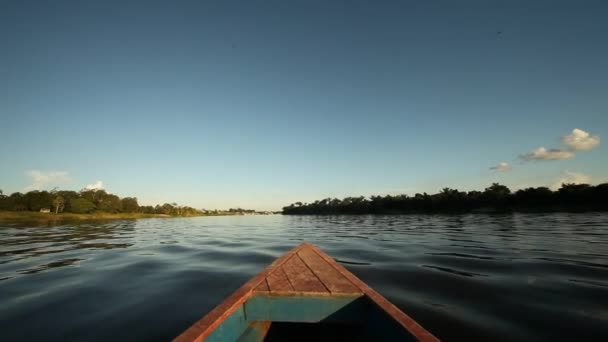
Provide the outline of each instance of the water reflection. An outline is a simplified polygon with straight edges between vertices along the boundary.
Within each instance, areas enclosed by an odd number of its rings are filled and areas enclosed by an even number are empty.
[[[459,257],[466,258],[470,258],[486,260],[492,260],[497,259],[492,257],[487,257],[476,255],[460,253],[426,253],[429,255],[440,256]]]
[[[608,335],[605,305],[608,301],[608,214],[562,214],[325,216],[211,217],[187,219],[158,219],[64,223],[41,226],[27,225],[4,225],[0,230],[0,340],[26,340],[30,339],[95,341],[108,340],[169,340],[277,257],[303,240],[315,243],[441,338],[445,340],[599,340]],[[55,315],[59,307],[62,315]]]
[[[76,258],[68,258],[70,259],[65,259],[48,263],[43,265],[38,266],[34,268],[22,270],[17,271],[22,274],[31,274],[43,271],[51,268],[67,266],[75,265],[76,263],[86,259]]]
[[[481,276],[486,277],[489,275],[462,271],[461,270],[457,270],[445,267],[436,266],[428,265],[422,265],[422,267],[433,269],[453,274],[461,276],[472,277]]]
[[[31,274],[59,267],[72,266],[86,259],[77,257],[67,258],[57,257],[60,259],[47,262],[45,257],[52,254],[65,255],[72,251],[77,251],[102,249],[126,248],[133,245],[132,237],[135,231],[136,220],[129,221],[107,221],[80,223],[72,223],[65,225],[49,224],[45,226],[34,226],[21,224],[0,228],[0,240],[2,244],[0,251],[0,264],[13,263],[19,261],[29,261],[23,264],[28,267],[10,273],[0,272],[0,280],[10,279],[19,274]]]

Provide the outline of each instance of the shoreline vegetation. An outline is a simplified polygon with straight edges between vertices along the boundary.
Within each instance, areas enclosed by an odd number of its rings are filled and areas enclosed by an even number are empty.
[[[359,197],[347,197],[341,200],[336,198],[328,198],[310,203],[297,202],[283,208],[283,215],[333,215],[404,214],[437,213],[482,213],[505,212],[546,212],[569,211],[608,211],[608,182],[594,186],[586,184],[562,184],[560,189],[553,191],[546,187],[528,188],[513,192],[507,187],[498,183],[494,183],[483,191],[473,191],[465,192],[449,188],[445,188],[437,194],[418,193],[413,196],[408,195]]]
[[[127,197],[121,198],[102,189],[84,189],[80,191],[61,190],[43,191],[36,190],[25,193],[16,192],[6,196],[0,189],[0,221],[43,221],[70,220],[102,220],[179,217],[214,216],[268,214],[270,212],[259,212],[239,208],[226,210],[201,210],[175,203],[166,203],[154,206],[140,206],[136,197]]]
[[[57,214],[31,211],[0,211],[0,221],[45,221],[68,220],[101,220],[124,219],[156,218],[168,217],[172,216],[161,214],[129,213],[112,213],[98,212],[82,214],[61,212]]]

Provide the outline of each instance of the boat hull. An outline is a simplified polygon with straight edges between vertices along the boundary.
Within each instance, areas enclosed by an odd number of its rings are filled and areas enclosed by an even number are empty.
[[[267,268],[248,282],[200,320],[175,339],[175,341],[261,341],[273,335],[273,324],[281,326],[284,334],[289,324],[296,324],[300,328],[315,325],[332,328],[356,330],[356,341],[439,341],[415,321],[315,246],[305,242],[275,261]],[[299,340],[297,336],[292,336],[289,340]],[[315,336],[316,340],[324,336]],[[319,329],[325,331],[332,329]]]

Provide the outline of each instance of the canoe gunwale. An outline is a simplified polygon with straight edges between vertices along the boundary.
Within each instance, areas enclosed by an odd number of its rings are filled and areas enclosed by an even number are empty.
[[[404,328],[420,341],[428,342],[435,341],[440,341],[437,338],[424,328],[412,318],[406,314],[383,296],[374,290],[341,265],[320,250],[317,246],[310,244],[310,247],[314,250],[324,259],[335,267],[340,273],[361,289],[365,296],[369,298],[372,302],[391,316]]]
[[[406,331],[419,341],[428,342],[440,341],[409,316],[342,266],[316,246],[309,243],[302,243],[274,261],[267,267],[248,281],[202,318],[173,340],[178,342],[193,341],[203,341],[231,315],[250,299],[253,295],[260,294],[269,296],[292,297],[323,296],[328,297],[365,297],[374,305],[389,316]],[[272,291],[266,279],[271,273],[280,268],[293,256],[298,256],[298,252],[304,249],[312,251],[329,265],[350,283],[359,290],[346,293],[334,292],[319,293],[308,291]],[[261,287],[269,290],[256,290],[264,281],[267,285]]]
[[[263,282],[270,273],[283,264],[300,249],[301,245],[293,249],[274,261],[267,267],[248,281],[198,321],[180,335],[173,340],[177,342],[184,342],[189,341],[196,342],[203,341],[208,336],[229,316],[251,297],[255,288]]]

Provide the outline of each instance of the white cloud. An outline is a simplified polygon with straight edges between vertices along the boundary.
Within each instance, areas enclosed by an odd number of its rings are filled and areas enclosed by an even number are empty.
[[[587,132],[580,129],[574,128],[571,133],[562,137],[561,140],[564,144],[568,146],[574,150],[590,150],[596,147],[600,144],[600,137],[596,135],[591,135]]]
[[[34,170],[30,170],[25,173],[31,178],[32,183],[24,189],[25,191],[38,190],[49,189],[64,183],[71,181],[68,172],[64,171],[48,171]]]
[[[104,189],[104,186],[102,181],[99,180],[94,183],[90,184],[86,186],[85,185],[85,189],[90,190],[99,190]]]
[[[522,155],[519,157],[525,161],[531,161],[554,160],[559,160],[572,158],[575,154],[574,152],[565,150],[555,149],[547,149],[543,147],[539,147],[539,148],[524,155]]]
[[[592,176],[577,172],[564,171],[560,178],[553,183],[551,187],[554,189],[559,189],[563,183],[574,184],[591,184]]]
[[[492,170],[499,172],[504,172],[509,171],[513,168],[512,167],[509,163],[505,162],[501,162],[495,166],[489,168]]]

